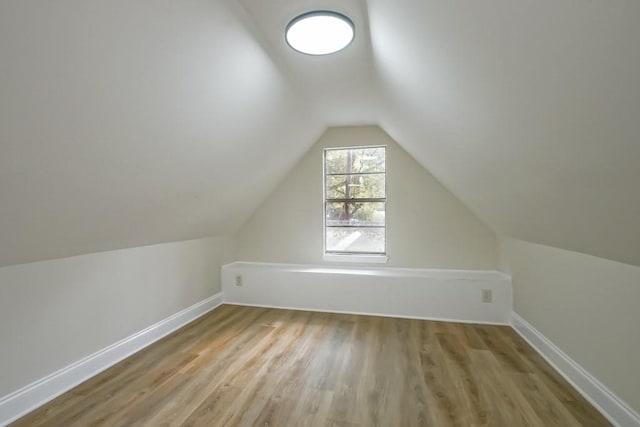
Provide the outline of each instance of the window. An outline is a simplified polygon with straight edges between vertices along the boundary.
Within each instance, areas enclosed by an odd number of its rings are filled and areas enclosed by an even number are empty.
[[[386,182],[385,147],[362,147],[331,149],[324,149],[324,230],[325,254],[350,255],[386,255],[386,249]]]

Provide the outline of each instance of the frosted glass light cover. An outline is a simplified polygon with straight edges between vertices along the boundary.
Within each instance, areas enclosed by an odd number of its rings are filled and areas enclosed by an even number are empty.
[[[289,23],[286,29],[286,41],[294,50],[311,55],[324,55],[336,52],[343,49],[350,44],[354,37],[354,27],[352,21],[345,16],[335,12],[323,11],[305,13],[295,18]]]

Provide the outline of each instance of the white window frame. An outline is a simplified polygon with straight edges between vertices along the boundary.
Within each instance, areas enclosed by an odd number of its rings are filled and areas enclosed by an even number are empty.
[[[328,147],[323,149],[322,160],[322,172],[323,200],[322,207],[323,227],[322,231],[323,235],[323,260],[330,262],[369,263],[386,263],[389,259],[387,251],[388,231],[387,210],[388,196],[387,175],[388,171],[387,152],[387,145],[368,145],[366,146]],[[385,232],[384,249],[384,253],[350,252],[327,252],[326,241],[327,230],[326,219],[327,200],[326,189],[326,180],[327,176],[326,169],[326,155],[327,151],[347,150],[370,149],[368,148],[384,148],[385,152],[385,169],[384,173],[385,191],[385,197],[377,199],[385,203],[385,213],[384,228]]]

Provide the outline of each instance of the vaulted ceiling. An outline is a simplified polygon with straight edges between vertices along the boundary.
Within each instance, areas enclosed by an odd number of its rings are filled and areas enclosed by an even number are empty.
[[[0,2],[0,265],[218,234],[235,232],[254,209],[328,126],[379,124],[494,230],[505,235],[640,265],[640,25],[640,1],[585,2],[580,0],[539,1],[313,0],[58,1],[6,0]],[[283,28],[294,15],[313,9],[333,9],[349,15],[356,25],[356,40],[346,50],[323,58],[296,54],[284,43]]]

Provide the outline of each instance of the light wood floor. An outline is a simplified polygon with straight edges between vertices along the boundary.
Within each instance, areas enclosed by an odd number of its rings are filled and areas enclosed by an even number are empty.
[[[564,381],[509,327],[472,325],[415,320],[242,307],[225,305],[184,328],[77,387],[16,422],[14,426],[161,426],[383,426],[387,427],[416,426],[609,426],[608,422]]]

